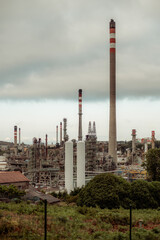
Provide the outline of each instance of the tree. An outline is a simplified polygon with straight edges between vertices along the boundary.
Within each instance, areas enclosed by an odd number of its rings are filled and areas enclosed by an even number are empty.
[[[101,208],[107,208],[111,209],[114,208],[118,208],[121,206],[126,208],[129,207],[130,199],[130,183],[129,183],[121,177],[111,174],[106,173],[104,174],[100,174],[95,177],[80,191],[79,196],[77,201],[77,205],[83,206],[84,205],[91,207],[99,206]]]
[[[155,189],[153,185],[152,187],[152,183],[142,180],[137,180],[131,183],[131,197],[133,204],[134,208],[140,209],[151,208],[157,208],[158,206],[158,204],[154,197],[155,197]]]
[[[156,149],[150,149],[146,155],[146,159],[145,164],[144,164],[149,176],[150,180],[155,181],[160,181],[160,149],[154,148]]]

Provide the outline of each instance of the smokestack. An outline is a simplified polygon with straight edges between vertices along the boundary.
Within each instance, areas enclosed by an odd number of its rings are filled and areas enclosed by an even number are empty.
[[[48,156],[48,135],[46,133],[46,160]]]
[[[21,143],[21,129],[19,127],[19,146]]]
[[[63,128],[64,131],[64,142],[68,141],[67,128],[67,119],[65,118],[63,119],[64,125],[63,123],[64,129]]]
[[[132,154],[134,154],[136,149],[136,130],[134,129],[132,129]]]
[[[58,144],[58,126],[56,126],[56,144]]]
[[[111,156],[113,160],[114,163],[117,164],[117,149],[116,130],[116,47],[115,28],[115,24],[114,20],[111,19],[110,24],[110,111],[109,130],[109,156]]]
[[[155,147],[155,131],[152,131],[152,140],[151,141],[152,145],[152,149],[156,148]]]
[[[14,126],[14,145],[17,146],[17,126]]]
[[[60,145],[62,145],[62,122],[60,122]]]
[[[82,89],[79,89],[79,126],[78,137],[78,141],[82,141]]]

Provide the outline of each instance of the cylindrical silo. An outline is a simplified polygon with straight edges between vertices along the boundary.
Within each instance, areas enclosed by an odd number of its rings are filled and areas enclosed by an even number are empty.
[[[83,141],[79,141],[77,144],[77,187],[82,187],[84,185],[85,187],[85,142]]]
[[[73,143],[72,141],[69,141],[65,142],[65,188],[69,194],[73,189]]]

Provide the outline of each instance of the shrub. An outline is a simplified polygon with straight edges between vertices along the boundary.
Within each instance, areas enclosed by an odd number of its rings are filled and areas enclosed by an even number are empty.
[[[151,184],[143,180],[137,180],[133,182],[132,181],[131,188],[131,198],[137,209],[153,208],[157,208],[158,207],[158,203],[157,202],[154,198],[152,192],[151,194],[153,188]]]
[[[130,201],[130,185],[127,181],[122,178],[112,174],[108,174],[106,173],[104,174],[100,174],[95,177],[80,191],[79,196],[77,201],[77,205],[81,206],[85,205],[89,207],[94,207],[98,206],[101,208],[107,208],[111,209],[114,208],[118,208],[121,206],[126,208]]]

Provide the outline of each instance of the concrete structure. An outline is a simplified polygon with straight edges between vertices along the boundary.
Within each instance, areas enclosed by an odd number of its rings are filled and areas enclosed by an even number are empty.
[[[79,116],[79,122],[78,137],[78,141],[82,141],[82,89],[79,89],[79,114],[78,112]]]
[[[77,187],[80,187],[85,186],[85,142],[83,141],[79,141],[77,144]]]
[[[73,142],[71,141],[67,141],[65,144],[65,188],[69,194],[73,189]]]
[[[135,154],[136,148],[136,130],[134,129],[132,129],[132,154]]]
[[[116,41],[115,34],[115,24],[114,20],[111,20],[110,23],[110,110],[109,129],[109,155],[112,159],[115,165],[117,165],[117,149],[116,130],[116,49],[115,45]]]

